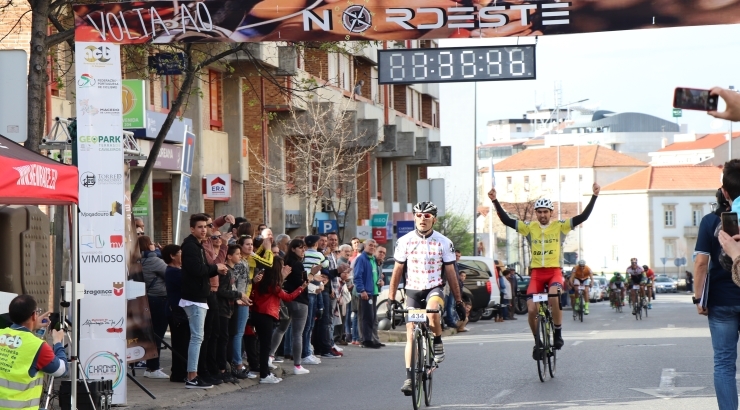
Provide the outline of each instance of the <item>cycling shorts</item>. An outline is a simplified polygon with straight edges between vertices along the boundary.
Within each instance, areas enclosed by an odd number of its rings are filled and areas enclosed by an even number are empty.
[[[554,268],[533,268],[532,270],[530,282],[527,289],[527,295],[530,296],[534,294],[544,292],[544,286],[547,285],[550,287],[556,286],[562,289],[562,285],[564,281],[561,268],[558,267]]]
[[[611,289],[622,289],[623,287],[623,282],[615,282],[611,283]]]
[[[440,308],[444,308],[444,291],[442,286],[424,290],[414,290],[406,289],[406,308],[422,309],[426,308],[426,303],[434,297],[437,297]]]
[[[643,277],[644,276],[636,276],[630,275],[630,280],[633,285],[645,284],[645,281]]]
[[[585,279],[581,280],[577,278],[574,278],[574,286],[578,286],[581,285],[586,286],[590,286],[591,280],[589,279]]]

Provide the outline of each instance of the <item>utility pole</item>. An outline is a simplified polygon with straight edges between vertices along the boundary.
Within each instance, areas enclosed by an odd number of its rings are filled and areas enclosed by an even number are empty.
[[[474,148],[474,194],[473,227],[473,255],[478,257],[477,224],[477,216],[478,202],[477,198],[478,184],[477,186],[478,168],[477,135],[477,80],[474,84],[474,140],[473,144]]]

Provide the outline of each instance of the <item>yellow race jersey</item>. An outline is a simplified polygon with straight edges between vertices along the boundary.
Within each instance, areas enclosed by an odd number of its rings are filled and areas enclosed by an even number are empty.
[[[531,268],[553,268],[560,267],[562,244],[565,237],[572,229],[572,219],[554,221],[543,227],[538,221],[528,222],[517,221],[517,232],[527,238],[532,252]]]

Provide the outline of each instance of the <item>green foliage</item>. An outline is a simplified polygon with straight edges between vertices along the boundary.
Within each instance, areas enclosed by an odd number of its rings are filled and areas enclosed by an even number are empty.
[[[462,255],[473,255],[474,243],[472,234],[469,230],[470,224],[470,218],[459,214],[449,212],[444,216],[439,217],[435,226],[436,230],[452,240],[456,250],[460,250]]]

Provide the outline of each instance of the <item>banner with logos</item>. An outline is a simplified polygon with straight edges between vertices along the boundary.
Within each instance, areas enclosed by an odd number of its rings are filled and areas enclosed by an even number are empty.
[[[121,67],[119,46],[114,44],[76,42],[75,47],[76,98],[78,167],[80,176],[79,187],[79,221],[80,281],[85,287],[85,296],[80,302],[80,358],[85,376],[91,379],[112,379],[114,388],[113,404],[126,403],[126,297],[125,293],[126,267],[123,242],[125,235],[124,208],[125,198],[122,126]]]
[[[624,1],[560,0],[498,2],[490,0],[460,2],[448,0],[412,0],[400,1],[372,0],[339,2],[335,0],[297,1],[290,0],[210,1],[182,0],[74,5],[76,41],[94,41],[124,44],[189,42],[312,41],[383,40],[507,37],[582,33],[651,28],[725,24],[735,24],[740,18],[740,3],[732,1],[715,2],[672,0],[655,1],[641,0]]]

